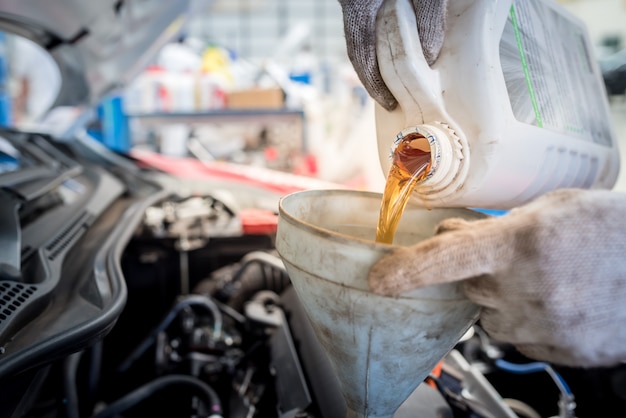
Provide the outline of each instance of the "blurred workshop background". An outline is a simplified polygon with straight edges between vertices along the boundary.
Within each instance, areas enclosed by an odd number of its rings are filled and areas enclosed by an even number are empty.
[[[376,153],[373,103],[361,85],[347,58],[340,7],[337,0],[200,0],[192,4],[188,21],[183,28],[171,28],[176,34],[137,77],[117,94],[108,98],[95,109],[99,116],[88,131],[108,146],[121,152],[153,152],[165,158],[191,158],[202,161],[225,161],[250,166],[258,166],[343,184],[354,188],[380,190],[384,184]],[[26,43],[2,34],[2,124],[47,130],[59,135],[81,112],[72,108],[46,110],[56,93],[58,81],[53,64],[45,56],[32,58],[24,50],[37,48],[18,44]],[[603,72],[622,155],[626,157],[626,0],[559,0],[563,5],[586,22],[595,45],[596,58]],[[626,190],[626,170],[622,170],[616,188]],[[42,80],[33,72],[46,73]]]

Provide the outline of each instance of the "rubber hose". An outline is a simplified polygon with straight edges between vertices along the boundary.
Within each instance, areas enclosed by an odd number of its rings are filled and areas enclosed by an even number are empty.
[[[222,412],[221,402],[215,391],[208,385],[199,379],[191,376],[183,375],[167,375],[156,379],[143,385],[110,404],[107,408],[92,417],[93,418],[114,418],[164,389],[170,386],[180,385],[187,386],[196,391],[198,395],[202,396],[209,407],[209,416],[221,416]]]
[[[66,418],[79,418],[79,403],[78,399],[76,379],[78,367],[80,363],[82,352],[78,352],[72,354],[65,359],[63,371],[63,385],[65,401]]]

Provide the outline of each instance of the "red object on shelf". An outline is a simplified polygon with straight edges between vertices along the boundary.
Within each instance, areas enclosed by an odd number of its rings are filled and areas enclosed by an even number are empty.
[[[266,147],[264,151],[264,155],[266,160],[272,162],[277,160],[279,155],[278,156],[278,151],[273,147]]]

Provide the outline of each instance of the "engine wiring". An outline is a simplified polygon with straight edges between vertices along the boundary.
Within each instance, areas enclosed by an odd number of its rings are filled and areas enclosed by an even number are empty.
[[[559,400],[559,418],[576,418],[575,411],[576,404],[574,399],[574,395],[566,382],[563,378],[550,364],[543,362],[534,362],[522,364],[514,363],[501,359],[496,359],[494,363],[496,367],[507,372],[517,374],[525,374],[541,372],[546,372],[552,379],[558,388],[560,393]]]
[[[220,337],[222,332],[222,322],[223,320],[221,312],[213,300],[203,295],[189,295],[181,298],[170,311],[161,322],[131,353],[121,364],[117,370],[121,372],[128,370],[134,361],[138,359],[156,340],[159,333],[166,329],[170,324],[184,308],[191,306],[199,306],[207,309],[213,315],[213,331],[214,337]]]

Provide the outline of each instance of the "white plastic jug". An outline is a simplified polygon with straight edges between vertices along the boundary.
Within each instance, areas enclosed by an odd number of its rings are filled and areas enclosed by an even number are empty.
[[[377,54],[382,77],[400,105],[390,113],[377,105],[376,116],[378,148],[383,169],[386,174],[390,167],[389,151],[405,134],[417,132],[427,138],[431,144],[432,164],[428,176],[415,190],[414,195],[427,207],[472,207],[506,209],[522,204],[550,190],[566,187],[587,188],[613,188],[619,171],[619,154],[611,122],[607,97],[599,69],[594,57],[585,24],[554,2],[543,0],[457,0],[449,2],[445,40],[439,58],[432,67],[427,64],[421,49],[414,13],[409,0],[386,0],[377,20]]]

